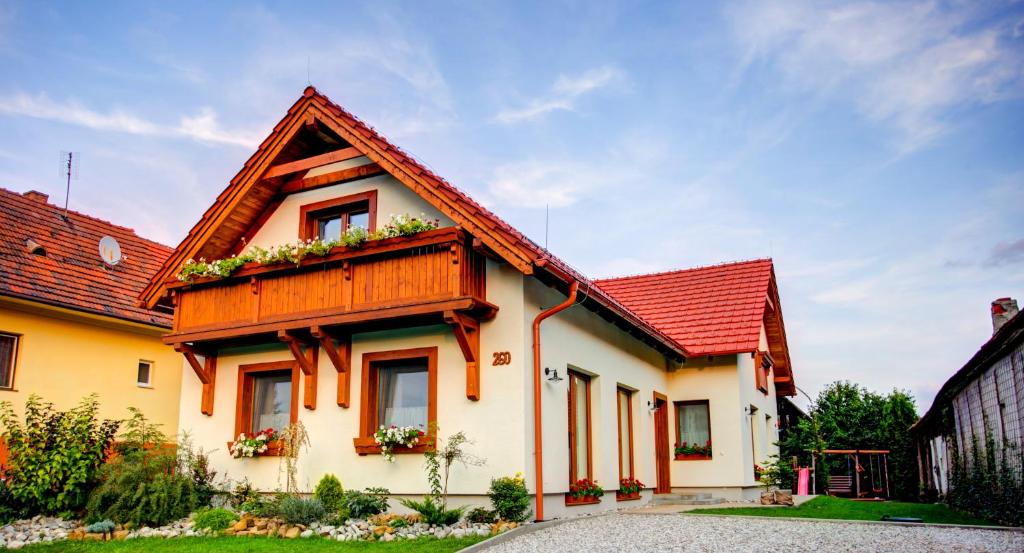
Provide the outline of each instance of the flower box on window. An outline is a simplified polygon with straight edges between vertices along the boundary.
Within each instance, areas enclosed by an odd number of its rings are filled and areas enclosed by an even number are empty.
[[[675,455],[675,460],[711,460],[712,456],[708,454],[698,453],[681,453]]]
[[[639,500],[641,496],[639,492],[634,492],[626,494],[621,493],[616,491],[616,501],[622,501]]]
[[[357,453],[362,456],[376,454],[381,454],[381,445],[376,442],[373,436],[369,437],[361,437],[353,439],[355,449]],[[401,447],[395,447],[392,451],[393,454],[421,454],[432,449],[433,445],[429,435],[411,448]]]
[[[593,496],[576,497],[571,494],[566,494],[565,499],[565,506],[572,506],[596,504],[601,503],[601,498]]]
[[[570,489],[565,498],[565,502],[566,506],[595,504],[600,502],[604,492],[603,488],[595,481],[588,478],[584,478],[578,480],[570,485]]]
[[[640,493],[644,486],[642,482],[633,477],[621,478],[619,488],[616,492],[616,501],[622,501],[636,500],[640,499]]]
[[[267,449],[262,452],[256,452],[250,457],[275,457],[282,456],[283,444],[279,439],[266,443]],[[234,442],[229,441],[227,444],[229,451]],[[239,458],[246,458],[244,456]]]

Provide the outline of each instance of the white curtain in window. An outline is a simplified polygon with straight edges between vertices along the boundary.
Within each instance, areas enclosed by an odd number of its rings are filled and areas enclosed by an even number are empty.
[[[710,430],[708,424],[708,404],[680,405],[680,430],[681,432],[680,441],[691,444],[704,445],[710,438]]]
[[[268,428],[273,428],[276,432],[286,428],[290,423],[291,401],[291,374],[256,376],[253,382],[253,408],[252,433]]]
[[[428,373],[426,368],[418,367],[380,367],[378,374],[379,395],[378,400],[378,424],[386,426],[412,426],[427,429],[428,407]]]

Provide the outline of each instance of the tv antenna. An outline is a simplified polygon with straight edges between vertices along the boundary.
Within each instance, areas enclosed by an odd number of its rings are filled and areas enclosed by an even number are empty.
[[[548,250],[549,221],[549,204],[546,204],[545,209],[546,209],[545,214],[545,233],[544,250]]]
[[[70,186],[71,179],[78,180],[79,178],[80,152],[61,151],[59,168],[61,177],[66,180],[66,192],[63,218],[67,221],[67,215],[69,202]]]

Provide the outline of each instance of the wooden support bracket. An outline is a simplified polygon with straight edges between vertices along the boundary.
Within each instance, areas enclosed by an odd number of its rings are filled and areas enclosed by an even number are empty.
[[[310,330],[312,336],[317,339],[335,368],[337,373],[337,404],[344,409],[349,407],[351,372],[351,339],[349,335],[335,334],[319,326],[313,326]]]
[[[450,325],[466,361],[466,395],[468,399],[475,401],[480,400],[480,376],[479,372],[480,356],[479,322],[465,314],[447,310],[444,314],[444,321]]]
[[[182,353],[186,360],[193,369],[202,384],[201,411],[204,415],[213,416],[214,395],[216,375],[216,353],[198,350],[186,344],[180,343],[174,346],[175,351]],[[199,362],[197,356],[203,357],[203,363]]]
[[[303,403],[305,409],[316,410],[317,379],[318,371],[318,343],[302,339],[285,330],[280,330],[277,337],[287,345],[304,376]]]

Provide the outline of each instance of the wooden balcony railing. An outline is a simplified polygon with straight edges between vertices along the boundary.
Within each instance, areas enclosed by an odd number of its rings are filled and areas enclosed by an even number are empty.
[[[486,302],[484,257],[469,246],[465,234],[457,228],[444,228],[406,237],[371,242],[360,248],[338,247],[327,256],[305,258],[299,265],[283,264],[270,266],[248,265],[225,279],[197,279],[191,283],[171,283],[175,306],[173,332],[164,339],[168,343],[176,343],[215,340],[315,326],[347,325],[367,321],[460,311],[485,316],[495,308]]]

